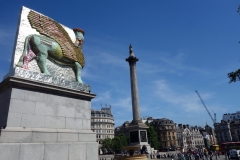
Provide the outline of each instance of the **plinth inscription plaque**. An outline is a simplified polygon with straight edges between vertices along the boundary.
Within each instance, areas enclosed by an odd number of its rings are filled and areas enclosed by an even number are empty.
[[[133,131],[131,132],[130,133],[130,143],[135,143],[139,142],[139,135],[138,131]]]
[[[140,131],[140,134],[141,142],[147,142],[146,131]]]

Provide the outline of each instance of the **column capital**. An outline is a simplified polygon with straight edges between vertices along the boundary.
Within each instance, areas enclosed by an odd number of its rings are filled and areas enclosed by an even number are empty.
[[[134,56],[134,52],[133,51],[132,46],[130,43],[129,50],[129,54],[130,54],[128,58],[126,58],[126,61],[128,61],[130,65],[136,65],[136,63],[139,59],[138,58]]]
[[[129,62],[129,65],[136,65],[136,63],[139,59],[137,57],[129,56],[130,57],[126,58],[127,59],[125,60]]]

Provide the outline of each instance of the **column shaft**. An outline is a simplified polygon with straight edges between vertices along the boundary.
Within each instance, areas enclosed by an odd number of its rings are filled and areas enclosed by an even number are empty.
[[[139,104],[138,89],[137,79],[136,68],[136,63],[129,63],[130,67],[130,74],[131,88],[132,104],[133,117],[133,121],[140,121],[140,108]]]

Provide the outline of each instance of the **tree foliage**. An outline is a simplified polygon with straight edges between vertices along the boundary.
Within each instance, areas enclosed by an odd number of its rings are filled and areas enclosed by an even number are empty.
[[[230,79],[229,83],[233,82],[237,82],[235,81],[240,80],[240,69],[236,70],[238,71],[228,73],[228,78],[230,78]]]
[[[121,143],[123,146],[127,146],[129,144],[128,141],[127,136],[126,138],[125,134],[121,133],[119,136],[121,141]]]
[[[111,151],[112,148],[111,147],[112,139],[108,138],[107,138],[103,140],[102,143],[102,147],[104,147],[107,151]]]
[[[155,150],[159,149],[160,145],[160,142],[158,140],[158,136],[156,131],[155,131],[153,126],[149,125],[148,124],[149,128],[147,129],[148,141],[152,148],[157,149]]]
[[[113,138],[112,141],[112,150],[116,152],[120,152],[123,148],[121,147],[123,147],[121,143],[121,140],[119,136],[117,136]]]
[[[119,135],[114,137],[113,139],[107,138],[102,141],[102,147],[106,149],[107,149],[108,152],[112,151],[119,152],[123,150],[123,147],[128,145],[128,141],[126,136],[122,133]]]

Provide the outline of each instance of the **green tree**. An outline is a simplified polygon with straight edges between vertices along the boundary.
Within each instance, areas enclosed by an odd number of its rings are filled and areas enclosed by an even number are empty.
[[[128,140],[126,136],[124,136],[126,135],[122,133],[119,135],[114,137],[112,140],[111,146],[112,150],[116,151],[114,152],[119,152],[123,150],[123,147],[128,145]]]
[[[228,73],[228,78],[230,78],[230,79],[229,83],[238,81],[239,79],[240,81],[240,69],[239,69],[234,72],[232,72]]]
[[[160,143],[158,140],[157,132],[155,131],[153,126],[149,125],[147,126],[150,128],[147,129],[148,141],[152,148],[157,149],[159,149]]]
[[[123,146],[122,146],[120,137],[118,136],[117,136],[113,138],[112,141],[112,150],[116,152],[117,153],[121,151]]]
[[[108,138],[107,138],[103,140],[102,143],[102,148],[103,146],[106,150],[107,148],[107,151],[111,151],[112,149],[112,139]]]
[[[127,146],[129,144],[128,141],[127,136],[126,138],[125,134],[121,133],[119,136],[121,141],[122,146]]]

